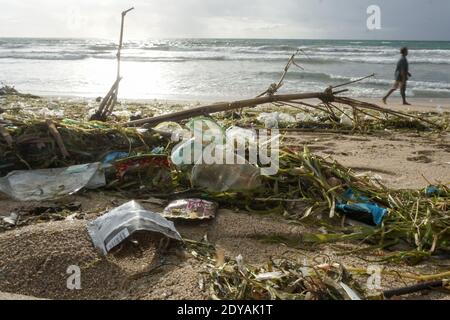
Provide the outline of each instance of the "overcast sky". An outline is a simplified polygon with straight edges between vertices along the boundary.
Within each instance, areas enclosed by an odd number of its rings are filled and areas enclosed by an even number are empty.
[[[136,9],[126,17],[126,38],[133,39],[188,37],[263,38],[357,39],[418,40],[450,40],[450,0],[444,0],[206,0],[35,0],[0,0],[0,37],[78,37],[117,38],[121,11],[135,5]],[[378,5],[381,9],[381,29],[369,31],[366,23],[368,16],[366,12],[368,5]]]

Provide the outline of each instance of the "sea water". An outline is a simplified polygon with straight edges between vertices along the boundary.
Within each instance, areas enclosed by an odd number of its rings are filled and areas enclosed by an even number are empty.
[[[356,97],[381,97],[391,85],[394,79],[394,71],[401,47],[406,46],[410,48],[409,60],[412,77],[407,91],[410,96],[428,98],[450,98],[450,42],[412,41],[385,41],[234,39],[172,39],[164,40],[125,41],[122,53],[122,79],[119,98],[140,99],[223,100],[252,97],[264,91],[270,84],[279,80],[285,65],[292,53],[301,48],[296,61],[303,69],[292,66],[280,93],[289,92],[322,91],[329,85],[334,85],[374,73],[375,77],[353,85],[348,95]],[[15,86],[18,90],[43,95],[95,97],[104,95],[113,83],[116,75],[116,60],[117,44],[112,40],[82,39],[0,38],[0,82]]]

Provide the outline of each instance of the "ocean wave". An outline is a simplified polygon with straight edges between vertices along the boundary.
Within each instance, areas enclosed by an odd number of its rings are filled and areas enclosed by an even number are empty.
[[[208,55],[194,55],[184,55],[162,56],[138,56],[122,55],[122,61],[143,62],[179,62],[202,61],[254,61],[277,62],[286,62],[289,58],[281,56],[267,56],[263,57],[242,55],[220,55],[216,54]],[[99,55],[91,57],[97,59],[116,59],[115,55]]]
[[[450,98],[450,90],[436,89],[413,88],[412,88],[412,92],[415,94],[413,95],[419,97],[434,98]]]
[[[57,54],[52,55],[50,54],[46,54],[42,55],[38,54],[29,54],[1,55],[0,53],[0,59],[4,59],[25,60],[48,60],[52,61],[61,60],[82,60],[86,59],[90,57],[90,55],[84,54],[63,54],[65,55]]]
[[[146,62],[176,62],[199,61],[250,61],[273,62],[282,62],[287,61],[289,55],[267,52],[263,54],[251,52],[240,52],[212,51],[199,54],[194,51],[188,51],[177,54],[176,52],[169,54],[146,54],[139,50],[134,52],[130,51],[121,53],[124,61]],[[0,59],[7,59],[48,60],[81,60],[89,58],[106,59],[116,59],[115,51],[108,50],[104,47],[95,51],[89,50],[67,51],[7,51],[0,50]],[[360,55],[348,52],[339,54],[313,54],[308,52],[298,58],[299,63],[306,64],[332,64],[344,62],[370,64],[394,65],[399,58],[395,56],[369,55]],[[428,56],[412,57],[408,61],[412,64],[450,65],[450,57],[437,56],[427,55]]]
[[[398,61],[398,57],[380,57],[366,56],[362,57],[342,56],[328,56],[318,55],[314,56],[308,55],[310,56],[302,61],[307,62],[321,64],[327,63],[346,62],[358,63],[381,64],[394,64]],[[450,59],[444,58],[430,57],[432,58],[410,58],[409,60],[410,64],[437,64],[450,65]]]
[[[348,81],[351,79],[348,77],[340,76],[326,73],[316,72],[311,72],[303,71],[301,72],[291,72],[286,75],[286,79],[301,80],[313,80],[320,81],[339,80]],[[258,72],[258,76],[266,78],[274,79],[275,80],[281,77],[282,72]]]
[[[350,77],[328,73],[303,71],[301,72],[292,72],[287,74],[286,79],[289,80],[300,80],[320,82],[324,82],[329,84],[337,82],[347,82],[356,80],[360,77]],[[427,91],[426,90],[435,92],[450,93],[450,83],[425,81],[409,81],[408,86],[417,90]],[[368,78],[354,85],[367,87],[368,86],[385,87],[393,84],[394,80],[386,79]],[[258,72],[258,77],[262,77],[276,80],[281,76],[281,72]]]
[[[103,44],[101,45],[98,44],[94,45],[89,45],[86,47],[88,50],[99,51],[109,51],[116,50],[118,49],[118,45],[113,44],[105,45],[107,44]]]
[[[255,48],[256,50],[261,51],[286,51],[295,52],[299,48],[298,46],[282,45],[263,45],[265,46],[260,46]]]

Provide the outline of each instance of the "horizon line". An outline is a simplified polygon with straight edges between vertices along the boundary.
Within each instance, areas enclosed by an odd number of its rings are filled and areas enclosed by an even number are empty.
[[[433,39],[429,40],[421,39],[408,40],[404,39],[369,39],[347,38],[279,38],[266,38],[252,37],[248,38],[242,37],[235,38],[231,37],[151,37],[147,38],[134,39],[132,38],[124,41],[137,41],[160,40],[187,40],[185,39],[200,40],[308,40],[331,41],[384,41],[407,42],[450,42],[450,40],[441,40]],[[101,40],[116,40],[113,38],[92,37],[62,36],[0,36],[0,39],[69,39],[75,39],[80,40],[84,39]]]

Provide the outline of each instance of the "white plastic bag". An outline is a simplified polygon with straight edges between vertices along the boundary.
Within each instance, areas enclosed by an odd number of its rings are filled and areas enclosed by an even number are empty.
[[[112,210],[88,224],[87,229],[94,245],[97,248],[105,255],[113,248],[123,241],[136,231],[147,231],[159,233],[176,240],[182,241],[181,236],[175,228],[174,224],[159,214],[146,210],[137,202],[133,200],[118,207]]]

